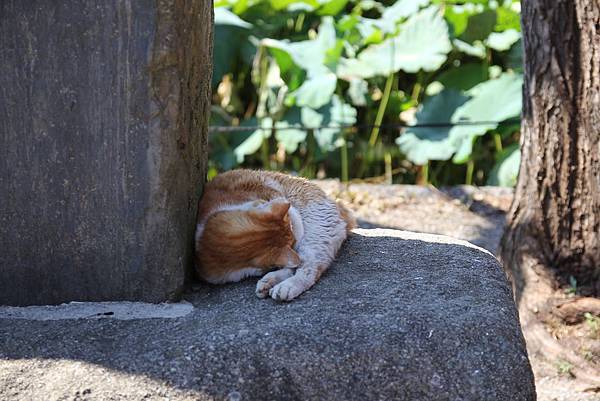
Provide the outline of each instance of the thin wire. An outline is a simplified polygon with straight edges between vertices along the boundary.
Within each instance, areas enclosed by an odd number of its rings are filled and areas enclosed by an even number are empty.
[[[413,125],[401,122],[397,123],[383,124],[378,125],[370,124],[346,125],[331,125],[313,126],[309,127],[301,125],[295,125],[281,128],[273,127],[249,126],[210,126],[207,130],[211,133],[228,133],[243,132],[261,130],[279,131],[296,130],[302,130],[307,131],[311,130],[332,129],[355,129],[357,130],[377,128],[383,129],[394,128],[450,128],[460,126],[506,125],[515,124],[520,124],[521,119],[511,119],[503,121],[460,121],[456,122],[424,123]]]

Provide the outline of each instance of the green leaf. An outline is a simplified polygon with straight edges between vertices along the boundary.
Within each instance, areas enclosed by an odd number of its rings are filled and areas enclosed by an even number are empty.
[[[517,181],[520,164],[520,152],[518,144],[515,144],[509,148],[504,149],[499,158],[496,164],[491,171],[486,185],[509,187],[514,187]]]
[[[215,25],[230,25],[248,29],[252,28],[252,24],[249,23],[243,20],[235,14],[229,10],[225,8],[214,8],[214,21]]]
[[[449,135],[450,127],[409,127],[401,136],[396,139],[396,143],[409,160],[418,165],[424,165],[430,160],[448,160],[456,150],[450,140]],[[456,110],[466,102],[468,98],[457,91],[447,89],[432,97],[425,100],[416,115],[416,124],[432,124],[449,122]]]
[[[516,71],[521,72],[523,68],[523,53],[522,40],[520,39],[513,45],[506,55],[506,65],[507,67]]]
[[[336,75],[330,72],[325,72],[325,73],[308,78],[293,94],[296,99],[296,104],[299,106],[306,106],[317,109],[329,103],[336,88],[337,79]]]
[[[429,4],[429,0],[400,0],[395,2],[392,6],[386,8],[382,15],[383,20],[391,21],[394,23],[398,22],[400,19],[408,17],[417,12],[421,8]]]
[[[457,151],[453,159],[454,163],[465,163],[471,155],[473,143],[478,136],[482,136],[488,131],[497,127],[497,122],[520,116],[522,100],[522,76],[515,74],[506,73],[498,78],[481,83],[470,90],[471,99],[456,110],[451,119],[452,123],[465,122],[490,122],[490,124],[456,126],[451,129],[449,135],[451,142]]]
[[[364,44],[379,43],[384,39],[384,33],[390,29],[389,25],[379,20],[361,17],[360,17],[356,27],[359,33],[363,39]],[[395,24],[394,26],[391,31],[395,30]]]
[[[499,7],[497,10],[497,21],[496,25],[494,29],[500,32],[507,30],[512,29],[516,30],[520,32],[521,31],[520,22],[520,14],[507,7]]]
[[[319,147],[324,151],[331,151],[340,146],[339,137],[341,133],[341,127],[355,124],[357,113],[353,107],[344,103],[337,95],[334,95],[330,104],[316,110],[305,107],[301,109],[301,117],[303,125],[309,128],[315,128],[314,135]],[[317,128],[317,127],[327,126],[327,128]]]
[[[497,51],[505,51],[510,49],[512,45],[518,41],[521,37],[521,34],[517,31],[513,29],[510,29],[500,33],[493,32],[489,35],[485,42],[487,46]]]
[[[402,20],[416,13],[420,8],[429,4],[429,0],[401,0],[395,2],[393,5],[383,10],[381,18],[375,19],[362,18],[360,26],[357,27],[367,42],[380,42],[383,38],[383,34],[395,33],[397,30],[397,24]],[[382,33],[380,36],[381,39],[377,40],[374,36],[375,31],[379,31]]]
[[[241,63],[242,55],[239,53],[244,49],[239,46],[215,46],[213,52],[213,64],[212,85],[215,89],[226,74],[236,71],[236,67]],[[232,25],[215,25],[214,29],[215,41],[227,43],[247,43],[248,31],[249,30]]]
[[[294,109],[293,111],[286,114],[284,121],[278,121],[275,125],[276,129],[275,137],[278,143],[282,144],[287,153],[294,153],[297,149],[299,144],[305,141],[307,136],[306,130],[300,128],[299,121],[300,116],[298,110]],[[297,121],[289,121],[296,119],[291,114],[298,114]]]
[[[338,62],[336,70],[336,74],[339,78],[344,80],[351,81],[355,79],[361,79],[371,78],[375,76],[376,72],[373,65],[363,60],[355,59],[341,58]]]
[[[245,157],[254,153],[259,150],[262,144],[263,140],[270,137],[272,132],[273,123],[272,119],[267,117],[261,120],[260,125],[263,129],[258,129],[253,132],[250,136],[234,149],[234,153],[236,157],[238,163],[242,163]]]
[[[486,55],[486,51],[484,46],[481,41],[475,41],[472,45],[466,42],[462,41],[458,39],[454,39],[452,43],[458,50],[466,54],[477,57],[483,59]]]
[[[462,6],[449,6],[445,8],[444,16],[447,21],[451,24],[454,36],[457,37],[461,35],[466,29],[468,23],[468,19],[471,14]]]
[[[307,71],[308,75],[321,75],[326,68],[325,63],[328,51],[336,46],[337,42],[334,24],[332,17],[324,17],[320,26],[318,34],[316,39],[296,42],[290,42],[286,40],[264,39],[260,43],[267,47],[280,50],[286,52],[297,66]],[[281,70],[286,70],[284,66],[280,65]]]
[[[368,92],[368,84],[365,80],[356,78],[351,80],[349,85],[348,94],[354,106],[366,106],[367,102],[366,96]]]
[[[279,10],[288,9],[293,6],[305,6],[304,8],[307,10],[312,10],[319,6],[319,3],[315,0],[270,0],[270,4],[275,10]]]
[[[334,16],[341,12],[349,1],[347,0],[332,0],[326,2],[318,9],[317,14],[320,15],[325,15]]]
[[[402,26],[398,36],[388,39],[378,45],[372,45],[360,53],[358,57],[359,61],[371,65],[376,74],[386,76],[401,69],[407,72],[413,73],[420,70],[433,71],[440,67],[445,62],[447,53],[451,50],[446,23],[440,15],[437,7],[431,6],[408,19]]]
[[[450,68],[436,77],[436,80],[443,84],[447,88],[452,88],[466,91],[478,84],[488,79],[488,70],[484,64],[476,63],[467,63],[454,68]]]
[[[488,9],[480,13],[469,16],[466,30],[460,35],[460,39],[468,43],[472,43],[477,40],[485,40],[493,30],[496,22],[496,11]]]

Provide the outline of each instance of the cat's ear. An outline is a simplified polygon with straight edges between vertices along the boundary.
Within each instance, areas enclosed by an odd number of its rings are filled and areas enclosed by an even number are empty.
[[[301,260],[299,256],[291,247],[287,246],[288,247],[283,248],[280,254],[276,260],[275,263],[276,266],[291,268],[299,267]]]
[[[289,202],[282,198],[277,198],[268,202],[266,208],[274,217],[282,219],[288,212],[291,206]]]

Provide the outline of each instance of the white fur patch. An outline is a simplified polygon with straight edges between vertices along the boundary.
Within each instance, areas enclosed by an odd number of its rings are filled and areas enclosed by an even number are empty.
[[[304,226],[302,218],[296,208],[291,206],[288,213],[291,223],[291,228],[293,232],[296,242],[300,242],[304,236]]]
[[[221,284],[231,282],[237,282],[249,277],[253,277],[260,276],[264,273],[260,268],[247,267],[249,268],[244,268],[234,271],[230,272],[227,274],[217,279],[204,279],[208,282],[214,284]]]
[[[198,224],[197,225],[195,235],[195,240],[197,243],[200,239],[203,233],[204,229],[204,224],[200,223]]]

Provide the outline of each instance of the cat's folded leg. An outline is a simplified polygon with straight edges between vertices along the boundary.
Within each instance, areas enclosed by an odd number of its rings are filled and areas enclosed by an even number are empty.
[[[297,297],[310,288],[318,281],[322,273],[327,269],[328,265],[323,263],[319,264],[305,263],[298,268],[293,276],[283,281],[276,285],[269,291],[269,295],[275,300],[282,301],[290,301]]]
[[[260,298],[265,298],[269,295],[269,291],[275,286],[283,281],[288,279],[293,276],[295,269],[287,268],[282,269],[273,271],[268,273],[264,276],[257,282],[256,291],[256,295]]]

